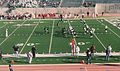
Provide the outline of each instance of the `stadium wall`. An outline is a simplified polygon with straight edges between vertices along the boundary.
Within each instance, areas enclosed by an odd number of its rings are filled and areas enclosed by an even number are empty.
[[[33,14],[32,15],[34,18],[36,13],[37,15],[40,14],[54,13],[62,13],[63,15],[68,14],[69,14],[69,13],[73,15],[74,14],[81,14],[79,15],[84,14],[86,15],[87,12],[91,12],[89,13],[91,14],[95,12],[95,8],[93,7],[88,7],[90,8],[84,7],[73,7],[67,8],[69,7],[66,7],[62,8],[17,8],[14,10],[12,10],[11,14],[19,14],[17,15],[27,13]],[[2,8],[1,10],[0,8],[0,12],[2,12],[2,14],[5,14],[5,10],[6,12],[7,8]]]
[[[7,10],[9,9],[7,8],[0,8],[0,13],[1,15],[5,15]]]
[[[99,14],[100,13],[104,12],[105,13],[110,13],[114,14],[118,13],[119,15],[120,11],[120,3],[112,3],[104,4],[98,3],[100,4],[96,4],[95,11],[95,12]]]
[[[12,15],[22,15],[26,13],[32,14],[32,18],[39,18],[38,15],[41,14],[56,13],[62,13],[65,17],[65,15],[70,13],[72,18],[73,16],[74,18],[74,14],[79,14],[80,18],[82,14],[86,15],[84,16],[87,17],[89,16],[86,16],[87,14],[85,13],[89,12],[90,17],[93,17],[94,12],[95,13],[99,15],[97,16],[102,16],[101,13],[104,12],[104,16],[120,16],[120,3],[112,4],[114,3],[106,4],[102,4],[98,3],[100,4],[96,4],[96,7],[72,7],[68,8],[70,7],[55,8],[17,8],[10,13]],[[6,15],[6,10],[7,12],[8,8],[0,8],[0,14],[2,15]],[[55,16],[58,17],[58,15]]]

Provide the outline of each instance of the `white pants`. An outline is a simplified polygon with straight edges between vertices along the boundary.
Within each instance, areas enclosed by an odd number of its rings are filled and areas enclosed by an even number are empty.
[[[30,64],[32,61],[32,57],[29,57],[28,60]]]
[[[76,55],[78,56],[79,55],[79,51],[75,53],[77,54]]]
[[[15,51],[15,56],[18,57],[19,57],[18,51]]]

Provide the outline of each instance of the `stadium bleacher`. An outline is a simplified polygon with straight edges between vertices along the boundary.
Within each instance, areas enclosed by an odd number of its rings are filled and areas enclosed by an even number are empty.
[[[82,2],[82,0],[63,0],[62,5],[61,3],[61,7],[80,7]]]
[[[96,3],[120,3],[120,0],[13,0],[15,1],[11,0],[0,0],[0,5],[3,7],[8,7],[10,4],[10,6],[14,6],[18,8],[28,8],[43,7],[58,7],[60,3],[61,2],[60,8],[61,7],[81,7],[82,5],[86,7],[92,7],[90,6],[94,7]]]
[[[39,1],[39,7],[58,7],[60,3],[61,0],[41,0],[43,1]]]

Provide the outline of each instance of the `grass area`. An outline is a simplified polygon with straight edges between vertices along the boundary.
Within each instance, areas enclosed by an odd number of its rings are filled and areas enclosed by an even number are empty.
[[[70,56],[72,57],[55,57],[41,58],[35,58],[32,60],[32,64],[68,64],[66,63],[70,64],[69,63],[75,64],[76,63],[80,63],[81,60],[84,60],[86,64],[87,59],[86,61],[86,57],[81,57],[83,56],[79,57],[74,57]],[[106,61],[104,56],[96,56],[93,60],[92,58],[92,63],[116,63],[120,62],[120,57],[119,56],[117,57],[118,56],[114,57],[116,56],[111,56],[109,61]],[[10,64],[12,60],[14,60],[14,64],[29,64],[27,60],[27,58],[5,58],[2,60],[0,60],[0,64],[3,64],[1,65],[5,64],[4,65],[9,64]]]
[[[31,46],[28,45],[33,44],[35,45],[37,49],[37,53],[67,53],[65,52],[69,53],[71,52],[71,48],[70,44],[71,40],[73,37],[72,35],[67,35],[67,37],[63,37],[62,33],[61,32],[62,28],[68,28],[70,24],[73,28],[74,28],[77,34],[77,38],[76,36],[75,38],[77,42],[77,43],[82,42],[86,43],[84,44],[86,45],[79,45],[80,47],[81,52],[85,52],[87,48],[89,48],[93,43],[96,47],[97,52],[101,52],[106,50],[104,49],[110,44],[112,45],[113,51],[118,51],[120,50],[119,46],[120,38],[120,32],[117,28],[110,24],[106,21],[105,20],[101,21],[101,19],[95,20],[97,19],[87,19],[85,20],[89,27],[94,28],[96,29],[95,33],[96,37],[90,38],[90,36],[89,34],[85,35],[84,32],[83,28],[84,24],[79,20],[65,20],[59,23],[59,26],[57,26],[57,24],[59,20],[28,20],[10,21],[0,21],[0,41],[0,48],[2,49],[3,53],[13,53],[13,49],[12,47],[16,44],[24,44],[19,48],[19,52],[24,53],[26,53],[30,51],[31,50]],[[49,34],[46,34],[44,31],[44,27],[48,27],[49,29]],[[5,31],[7,27],[9,35],[8,37],[5,37]],[[106,24],[109,28],[107,34],[104,30]]]
[[[80,52],[85,52],[87,48],[91,47],[91,46],[93,43],[96,47],[96,51],[99,52],[103,52],[108,45],[111,44],[112,48],[112,52],[113,51],[119,52],[120,48],[119,49],[120,35],[120,30],[106,21],[104,20],[101,21],[101,19],[85,19],[86,23],[90,28],[96,28],[95,35],[97,35],[92,38],[91,39],[89,34],[86,34],[85,36],[83,28],[84,24],[79,20],[65,20],[61,22],[60,23],[59,20],[28,20],[10,21],[0,21],[0,49],[2,49],[3,54],[8,54],[6,53],[13,54],[14,52],[12,47],[17,44],[22,44],[19,48],[19,52],[24,54],[25,53],[29,52],[31,50],[31,46],[29,46],[33,44],[36,46],[37,52],[38,53],[46,53],[44,54],[53,53],[71,53],[71,48],[70,43],[73,37],[72,35],[67,35],[67,37],[64,37],[61,32],[62,28],[67,28],[71,25],[75,30],[77,34],[77,38],[76,36],[75,39],[77,43],[82,42],[86,44],[84,45],[78,45],[80,48]],[[66,62],[70,63],[68,57],[63,57],[59,58],[39,58],[33,59],[33,63],[48,63],[43,60],[49,61],[51,60],[51,63],[54,63],[54,59],[55,60],[58,59],[58,62],[56,61],[55,63],[68,63]],[[26,64],[26,58],[22,58],[18,59],[14,58],[8,58],[8,62],[6,63],[9,63],[9,60],[14,59],[19,60],[15,63],[21,64],[21,63]],[[49,28],[49,32],[47,35],[44,31],[44,27],[48,27]],[[103,57],[97,57],[101,59],[99,60],[98,58],[97,62],[104,62],[103,63],[105,62]],[[76,61],[77,62],[74,62],[75,58],[73,61],[73,63],[80,63],[79,62],[81,58],[81,57],[77,58]],[[7,37],[5,37],[5,30],[8,29],[8,32],[9,36]],[[115,60],[111,58],[112,59],[108,62],[115,62],[120,61],[116,59],[116,61]],[[106,34],[105,29],[104,31],[106,24],[108,27],[108,31]],[[59,26],[57,26],[57,25],[58,21],[59,23]],[[82,57],[84,60],[85,58],[86,57]],[[93,62],[96,62],[94,59]],[[7,61],[7,59],[4,60]],[[39,60],[38,61],[38,62],[35,61]],[[43,61],[40,60],[42,59]],[[20,60],[20,62],[18,61]],[[65,60],[67,61],[64,61]]]

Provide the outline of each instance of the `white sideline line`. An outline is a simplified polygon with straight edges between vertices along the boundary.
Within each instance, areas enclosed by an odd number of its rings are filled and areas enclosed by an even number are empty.
[[[108,26],[108,29],[112,32],[120,39],[120,36],[116,33],[110,28]],[[111,24],[113,23],[111,22],[106,19],[103,19],[106,21],[110,23]],[[101,23],[101,22],[100,21],[100,23]]]
[[[55,20],[53,20],[52,30],[50,42],[49,49],[49,53],[50,55],[52,43],[53,37],[54,26]]]
[[[105,46],[97,36],[95,33],[93,33],[96,38],[99,42],[104,48],[105,49],[107,48]],[[87,23],[87,25],[88,25],[88,24]]]
[[[20,28],[20,26],[18,27],[14,30],[13,31],[8,37],[3,40],[0,44],[1,45],[13,34],[16,30]],[[26,19],[22,24],[27,21]]]
[[[32,31],[30,35],[22,48],[19,53],[21,53],[30,39],[33,34],[39,23],[37,23],[37,24]]]
[[[3,19],[5,20],[0,20],[1,21],[24,21],[19,19],[20,20],[7,20]],[[60,20],[56,18],[57,19],[39,19],[42,20]],[[40,20],[38,19],[26,19],[29,20]],[[83,18],[86,19],[96,19],[94,18]],[[71,20],[80,20],[78,19],[68,19]],[[98,19],[104,19],[102,18],[95,18]]]

